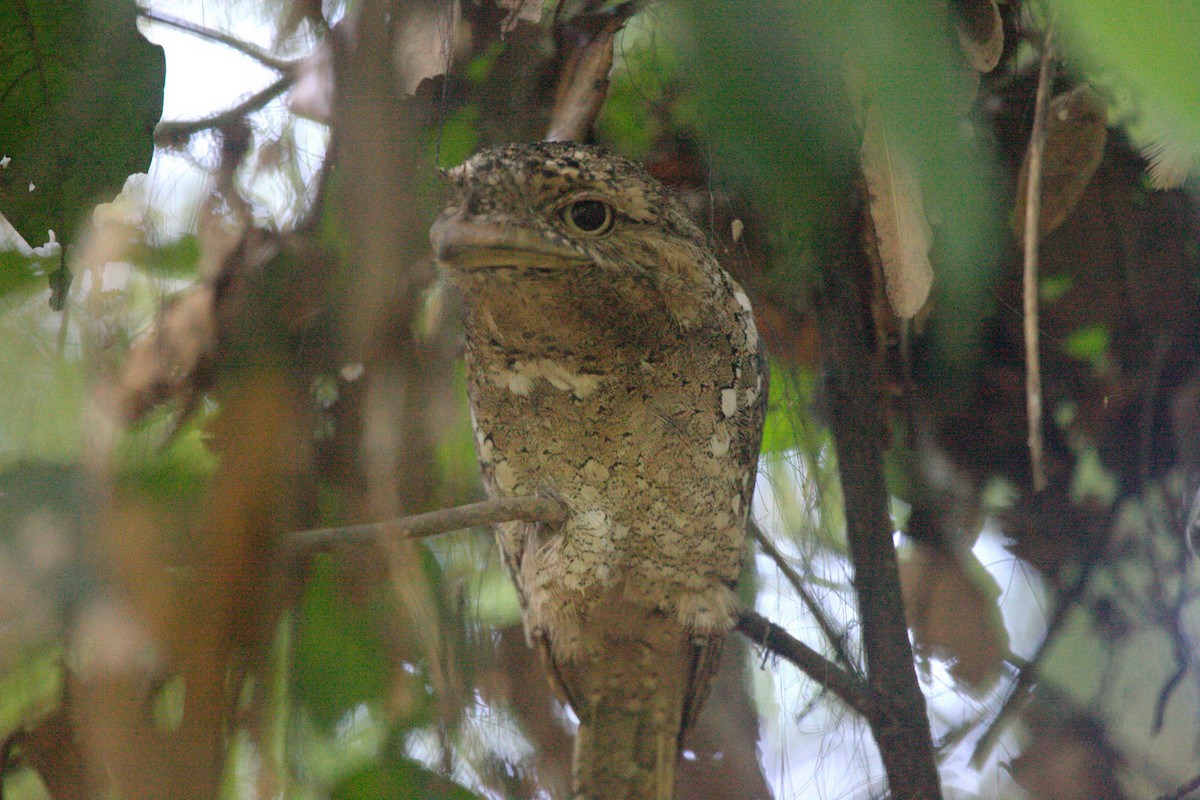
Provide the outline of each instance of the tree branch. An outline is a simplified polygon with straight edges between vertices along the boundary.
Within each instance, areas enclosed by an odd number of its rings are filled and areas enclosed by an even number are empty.
[[[857,670],[846,649],[846,631],[839,630],[829,618],[824,609],[808,590],[801,577],[786,559],[783,554],[755,523],[750,523],[750,532],[764,552],[774,561],[797,593],[832,647],[839,661],[857,675]]]
[[[848,168],[825,204],[823,217],[816,226],[819,278],[815,303],[828,409],[842,483],[849,550],[854,570],[853,581],[858,603],[867,676],[871,688],[896,708],[897,716],[887,721],[869,720],[893,797],[933,799],[942,797],[924,696],[918,682],[903,607],[882,459],[886,434],[883,413],[885,401],[880,358],[871,320],[872,273],[862,242],[864,219],[861,195],[854,189]]]
[[[453,531],[515,521],[561,525],[567,520],[568,508],[560,500],[542,497],[510,497],[493,499],[375,523],[294,532],[287,537],[286,545],[291,554],[307,556],[317,552],[331,552],[343,547],[353,547],[374,542],[380,537],[412,539],[428,537]],[[735,627],[753,643],[792,663],[822,687],[830,691],[849,707],[875,724],[896,718],[895,710],[860,677],[832,662],[773,622],[751,610],[740,611]]]
[[[256,45],[244,41],[224,32],[208,28],[184,19],[150,9],[139,5],[138,14],[148,20],[166,25],[186,32],[201,38],[220,43],[270,68],[283,73],[290,73],[295,69],[297,62],[283,59]]]
[[[790,635],[786,630],[751,610],[740,611],[735,628],[753,644],[761,647],[793,664],[818,684],[831,692],[849,707],[860,714],[873,725],[895,718],[894,710],[863,680],[829,660],[803,642]]]
[[[977,741],[969,763],[978,770],[990,754],[1007,724],[1015,713],[1022,709],[1038,679],[1041,667],[1050,650],[1050,646],[1064,626],[1069,614],[1079,603],[1083,597],[1101,555],[1097,552],[1085,560],[1076,579],[1057,599],[1043,639],[1033,657],[1020,666],[1016,679],[992,721]]]
[[[542,497],[511,497],[500,498],[403,517],[394,520],[343,527],[308,530],[290,534],[287,544],[290,550],[306,553],[331,551],[372,542],[381,536],[404,538],[422,538],[453,531],[513,521],[543,523],[554,526],[563,524],[567,517],[567,507],[559,500]]]
[[[1172,792],[1160,796],[1157,800],[1183,800],[1193,793],[1200,789],[1200,775],[1197,775],[1182,785]]]
[[[154,134],[155,144],[163,147],[175,145],[201,131],[221,127],[240,119],[251,113],[260,109],[287,90],[294,80],[294,76],[289,73],[237,105],[225,111],[199,120],[189,121],[163,121],[156,126]]]
[[[1023,245],[1023,300],[1028,438],[1033,491],[1040,492],[1047,487],[1042,429],[1043,416],[1039,349],[1038,245],[1041,232],[1040,227],[1043,154],[1046,137],[1046,123],[1053,63],[1053,22],[1046,26],[1035,100],[1035,111],[1029,143]]]

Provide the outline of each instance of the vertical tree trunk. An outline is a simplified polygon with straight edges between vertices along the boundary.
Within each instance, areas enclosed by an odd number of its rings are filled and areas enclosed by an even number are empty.
[[[853,584],[857,594],[869,683],[896,709],[896,716],[872,722],[872,734],[878,745],[893,798],[942,798],[924,699],[918,684],[903,609],[883,465],[885,432],[882,408],[885,399],[871,320],[871,273],[861,236],[864,220],[858,195],[848,185],[840,198],[833,198],[820,230],[818,246],[819,270],[816,303],[829,411],[842,482],[849,547],[854,569]]]

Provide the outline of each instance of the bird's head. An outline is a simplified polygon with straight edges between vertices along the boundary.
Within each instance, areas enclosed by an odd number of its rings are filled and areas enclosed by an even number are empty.
[[[615,281],[635,281],[656,293],[682,326],[694,324],[714,293],[719,270],[702,233],[690,219],[681,201],[637,164],[596,147],[566,142],[542,142],[533,144],[499,146],[481,152],[446,173],[449,184],[447,205],[430,230],[436,261],[459,283],[489,279],[489,275],[503,272],[506,278],[519,280],[524,275],[541,279],[587,268]]]

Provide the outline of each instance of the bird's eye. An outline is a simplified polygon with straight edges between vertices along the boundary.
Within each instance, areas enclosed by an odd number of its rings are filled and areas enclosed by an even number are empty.
[[[599,236],[608,232],[613,226],[614,216],[612,207],[606,203],[596,199],[583,199],[572,203],[564,209],[563,218],[567,226],[572,232],[584,234],[591,236]]]

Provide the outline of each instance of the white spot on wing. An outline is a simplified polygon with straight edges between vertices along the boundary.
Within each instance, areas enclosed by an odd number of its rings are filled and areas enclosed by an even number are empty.
[[[600,384],[600,376],[577,373],[567,369],[560,364],[550,359],[536,359],[529,362],[515,362],[510,369],[498,370],[493,376],[494,382],[520,396],[528,396],[537,380],[545,380],[560,391],[569,392],[579,399],[583,399],[595,392]]]
[[[498,488],[505,493],[509,493],[513,491],[516,486],[516,477],[509,463],[505,460],[501,460],[495,464],[495,478]]]
[[[737,411],[738,404],[737,399],[737,391],[733,388],[722,389],[721,396],[721,408],[723,415],[727,418],[732,417]]]

